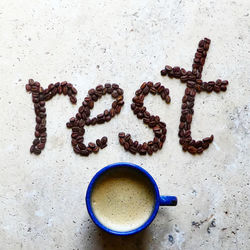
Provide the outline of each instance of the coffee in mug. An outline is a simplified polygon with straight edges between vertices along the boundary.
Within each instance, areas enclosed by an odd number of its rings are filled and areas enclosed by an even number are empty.
[[[107,166],[98,171],[91,180],[88,186],[85,199],[88,212],[94,223],[99,227],[109,233],[122,236],[131,235],[140,232],[150,225],[157,214],[160,206],[177,206],[177,196],[161,196],[157,185],[154,179],[146,170],[135,164],[126,162],[118,162]]]
[[[129,231],[137,228],[143,225],[151,215],[154,208],[156,197],[153,186],[146,176],[136,169],[123,167],[116,167],[104,172],[97,180],[93,187],[91,195],[91,204],[93,212],[97,219],[106,227],[112,230],[123,232]]]

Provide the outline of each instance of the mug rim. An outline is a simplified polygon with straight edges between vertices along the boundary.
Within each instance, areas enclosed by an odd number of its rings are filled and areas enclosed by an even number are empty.
[[[88,186],[85,199],[88,212],[91,218],[96,225],[105,231],[111,234],[116,235],[131,235],[139,232],[149,226],[154,219],[159,210],[160,198],[158,186],[153,178],[146,170],[139,166],[135,164],[127,162],[120,162],[116,163],[110,164],[99,170],[94,176],[91,180]],[[110,169],[117,167],[126,167],[136,169],[144,175],[149,180],[153,187],[155,195],[155,202],[153,210],[151,214],[147,220],[140,226],[132,230],[121,232],[123,231],[119,231],[113,230],[107,227],[100,222],[95,215],[92,209],[91,202],[91,195],[93,187],[98,178],[105,172]]]

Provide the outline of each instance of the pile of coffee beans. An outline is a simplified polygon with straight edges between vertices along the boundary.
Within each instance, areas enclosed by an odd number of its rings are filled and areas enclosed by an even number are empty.
[[[178,134],[180,138],[179,143],[181,144],[184,151],[187,151],[192,154],[201,154],[204,150],[208,148],[214,137],[212,135],[201,140],[196,141],[192,139],[191,134],[191,127],[192,117],[194,113],[194,108],[195,97],[197,92],[205,91],[209,93],[213,91],[218,92],[227,90],[228,81],[219,79],[215,81],[204,82],[201,80],[203,68],[211,40],[207,38],[205,38],[199,42],[197,51],[193,60],[192,71],[187,71],[183,68],[177,67],[179,66],[172,67],[168,65],[161,71],[161,75],[163,76],[167,75],[172,78],[173,77],[179,79],[182,83],[186,83],[185,94],[182,99],[181,115],[180,119],[179,132]]]
[[[108,83],[104,85],[98,85],[95,89],[91,89],[88,91],[88,95],[84,100],[78,110],[78,112],[75,117],[72,117],[66,125],[67,127],[72,129],[71,139],[72,137],[71,143],[73,147],[74,152],[82,156],[87,156],[92,153],[97,153],[101,149],[106,148],[108,140],[106,136],[96,140],[96,143],[90,142],[84,145],[84,137],[85,131],[84,126],[94,125],[98,124],[102,124],[109,121],[116,115],[120,113],[121,109],[124,104],[123,97],[123,91],[118,84],[110,84]],[[110,94],[116,100],[112,103],[112,107],[108,110],[107,109],[102,113],[93,118],[90,118],[90,112],[94,106],[94,102],[98,101],[106,93]]]
[[[32,79],[30,79],[26,85],[26,90],[32,93],[32,100],[34,104],[34,108],[36,117],[35,138],[31,147],[30,148],[30,152],[39,155],[44,148],[46,143],[47,138],[46,127],[46,110],[45,105],[46,101],[51,99],[57,94],[68,95],[72,104],[76,104],[77,100],[75,96],[77,94],[77,90],[73,86],[72,84],[66,82],[66,81],[62,82],[58,82],[54,84],[50,84],[47,89],[43,89],[40,84]]]
[[[140,143],[137,141],[133,141],[130,134],[125,134],[124,132],[120,132],[118,136],[119,136],[119,143],[123,146],[125,150],[133,154],[139,153],[140,155],[144,155],[148,154],[151,155],[155,152],[162,148],[164,142],[165,142],[167,130],[166,128],[166,124],[160,120],[159,116],[154,116],[149,113],[144,105],[144,97],[150,93],[154,95],[158,94],[168,105],[171,100],[169,94],[169,89],[165,88],[160,82],[153,84],[153,82],[144,82],[141,86],[135,93],[135,95],[132,100],[131,108],[138,119],[142,119],[144,123],[148,125],[148,127],[152,129],[154,133],[154,137],[152,141]]]

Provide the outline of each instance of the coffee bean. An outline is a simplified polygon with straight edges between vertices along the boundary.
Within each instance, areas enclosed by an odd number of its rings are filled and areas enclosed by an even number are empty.
[[[145,83],[144,81],[140,87],[141,90],[143,90],[147,85],[146,81]]]
[[[190,114],[189,113],[186,117],[186,121],[187,123],[191,123],[192,121],[192,115]]]
[[[121,138],[124,138],[125,137],[125,133],[123,132],[121,132],[117,135]]]
[[[94,101],[90,100],[88,103],[88,106],[91,110],[94,106]]]
[[[81,156],[89,156],[90,152],[86,149],[85,150],[81,150],[80,153]]]
[[[33,142],[34,147],[35,146],[40,143],[40,140],[38,139],[34,139]]]
[[[168,65],[166,65],[165,68],[166,71],[169,72],[172,70],[172,67]]]
[[[127,150],[129,149],[129,144],[130,143],[126,142],[124,144],[124,149]]]
[[[96,148],[93,148],[92,152],[93,150],[93,153],[98,153],[99,151],[99,147],[94,147]]]
[[[30,148],[30,153],[34,153],[35,146],[33,144]]]
[[[67,92],[68,96],[72,96],[72,94],[73,94],[71,89],[68,89],[68,94]]]
[[[35,147],[34,148],[33,150],[34,154],[39,155],[41,152],[41,150]]]
[[[118,89],[119,87],[119,85],[117,84],[112,84],[112,88],[114,89]]]
[[[110,111],[110,116],[113,117],[115,116],[115,109],[111,108]]]
[[[196,154],[197,153],[197,149],[195,147],[191,146],[188,147],[188,152],[192,154]]]
[[[197,153],[200,154],[205,150],[201,147],[200,146],[197,150]]]
[[[103,87],[104,89],[103,85],[99,85],[96,87],[96,91],[101,91],[102,93]]]
[[[207,137],[202,140],[205,144],[206,143],[210,142],[210,137]]]
[[[207,142],[208,143],[203,142],[202,144],[202,148],[205,149],[207,149],[209,147],[209,143]]]
[[[101,138],[101,143],[105,145],[106,144],[108,139],[107,138],[106,136],[105,136]]]
[[[80,154],[80,150],[75,146],[74,145],[73,149],[76,154]]]
[[[221,91],[226,91],[227,89],[227,87],[225,85],[221,85],[220,88]]]
[[[105,86],[105,88],[111,88],[111,84],[107,83],[103,86]]]
[[[64,95],[67,95],[68,89],[69,88],[65,85],[64,87],[63,85],[62,91]]]
[[[117,92],[121,97],[123,95],[124,91],[120,88],[119,89],[118,87]]]
[[[129,150],[132,154],[136,154],[137,151],[135,147],[134,146],[130,146],[129,149]]]
[[[41,150],[44,149],[45,145],[45,143],[39,143],[37,146],[37,148]]]
[[[120,106],[123,106],[124,105],[124,101],[120,100],[120,102],[119,100],[117,104]]]
[[[119,138],[119,143],[122,145],[126,144],[125,143],[125,139],[123,138]]]
[[[118,114],[119,114],[121,110],[121,106],[117,106],[115,110],[115,113]]]
[[[95,143],[89,142],[88,145],[90,148],[95,148],[96,147]]]
[[[170,96],[166,96],[166,100],[165,98],[167,104],[168,104],[172,101],[171,100]]]
[[[164,70],[160,70],[162,71],[160,72],[162,76],[166,76],[167,74],[167,70],[166,69],[162,69]]]
[[[147,86],[145,86],[142,92],[145,96],[146,95],[149,93],[150,88]]]

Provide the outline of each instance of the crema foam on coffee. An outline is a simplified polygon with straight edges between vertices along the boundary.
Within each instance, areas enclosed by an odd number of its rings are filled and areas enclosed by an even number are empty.
[[[150,216],[154,208],[155,200],[154,190],[149,180],[141,173],[137,170],[124,167],[117,167],[107,171],[100,177],[98,179],[93,188],[91,199],[91,205],[94,213],[98,220],[105,226],[110,229],[123,232],[129,231],[137,228],[144,224],[145,222]]]

